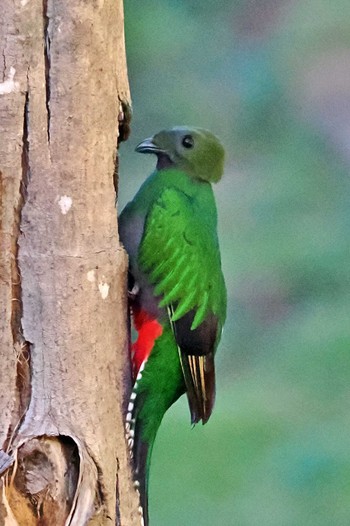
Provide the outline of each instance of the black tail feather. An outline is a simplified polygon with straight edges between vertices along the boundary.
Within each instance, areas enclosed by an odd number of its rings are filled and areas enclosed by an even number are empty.
[[[149,445],[140,439],[135,442],[134,447],[133,453],[134,477],[134,483],[140,495],[140,505],[142,509],[143,521],[143,526],[148,526],[149,522],[148,505],[148,461],[150,453],[149,449]]]
[[[191,420],[192,424],[196,424],[201,420],[204,425],[209,419],[213,409],[215,398],[215,376],[214,357],[213,352],[203,356],[195,355],[191,355],[181,352],[180,358],[182,364],[191,415]]]

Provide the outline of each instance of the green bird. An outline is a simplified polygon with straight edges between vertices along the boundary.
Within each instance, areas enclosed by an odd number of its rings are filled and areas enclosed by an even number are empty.
[[[148,482],[151,453],[158,428],[166,411],[183,393],[187,394],[192,424],[199,422],[206,423],[212,412],[215,396],[215,378],[214,355],[220,339],[226,315],[226,290],[222,270],[217,231],[217,211],[211,183],[217,183],[222,177],[224,164],[224,149],[215,135],[203,129],[183,126],[162,131],[136,146],[136,152],[156,154],[157,158],[156,170],[146,180],[134,198],[124,209],[119,218],[120,238],[129,256],[129,298],[137,339],[131,348],[134,383],[126,418],[126,430],[133,461],[135,485],[139,489],[144,525],[148,525]]]

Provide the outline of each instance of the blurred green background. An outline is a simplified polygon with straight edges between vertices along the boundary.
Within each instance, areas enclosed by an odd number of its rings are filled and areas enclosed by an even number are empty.
[[[136,154],[133,150],[138,142],[163,128],[187,123],[211,129],[222,139],[228,153],[224,180],[215,187],[220,221],[219,229],[223,263],[229,294],[228,318],[217,358],[218,382],[216,407],[209,424],[191,429],[185,397],[166,415],[155,445],[151,475],[150,513],[152,526],[344,526],[350,524],[350,357],[350,258],[349,239],[350,217],[350,0],[308,0],[304,1],[274,0],[125,0],[127,54],[134,113],[130,140],[121,146],[120,211],[155,165],[155,158]]]

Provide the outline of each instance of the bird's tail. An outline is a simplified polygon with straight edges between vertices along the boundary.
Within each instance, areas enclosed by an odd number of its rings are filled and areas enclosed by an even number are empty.
[[[138,372],[129,401],[126,418],[126,433],[132,460],[135,486],[140,495],[140,502],[144,526],[148,526],[149,522],[148,515],[148,493],[149,471],[152,451],[157,432],[166,411],[185,391],[185,387],[177,350],[170,328],[164,330],[161,336],[155,340],[154,346],[147,360],[143,363]]]
[[[140,505],[139,511],[142,516],[142,520],[141,522],[142,526],[148,526],[149,522],[148,503],[149,472],[150,462],[154,439],[152,443],[146,442],[141,438],[136,440],[134,444],[133,455],[134,483],[135,487],[139,493]]]
[[[143,421],[139,417],[140,409],[143,405],[142,400],[143,396],[138,391],[138,381],[141,379],[143,367],[139,372],[137,380],[132,391],[128,407],[128,411],[126,417],[126,435],[129,447],[130,455],[132,462],[134,482],[134,486],[139,495],[140,503],[139,511],[141,516],[141,526],[148,526],[149,522],[148,507],[148,491],[149,469],[151,454],[156,432],[155,430],[153,440],[150,436],[146,441],[143,437]]]
[[[126,418],[126,432],[133,469],[134,483],[135,489],[139,493],[141,522],[141,526],[148,526],[149,522],[148,504],[149,470],[153,446],[160,423],[165,412],[153,414],[149,414],[145,419],[143,414],[145,408],[146,394],[142,392],[138,392],[138,382],[137,380],[131,395]],[[138,376],[139,381],[141,380],[142,368]]]

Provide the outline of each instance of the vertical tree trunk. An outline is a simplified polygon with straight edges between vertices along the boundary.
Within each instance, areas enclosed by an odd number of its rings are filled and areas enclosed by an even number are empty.
[[[137,497],[133,489],[124,434],[122,404],[129,376],[126,353],[126,256],[119,244],[113,178],[118,130],[127,127],[125,108],[129,102],[124,43],[122,0],[2,0],[0,12],[0,214],[0,424],[2,488],[0,495],[0,524],[8,525],[139,525]]]

